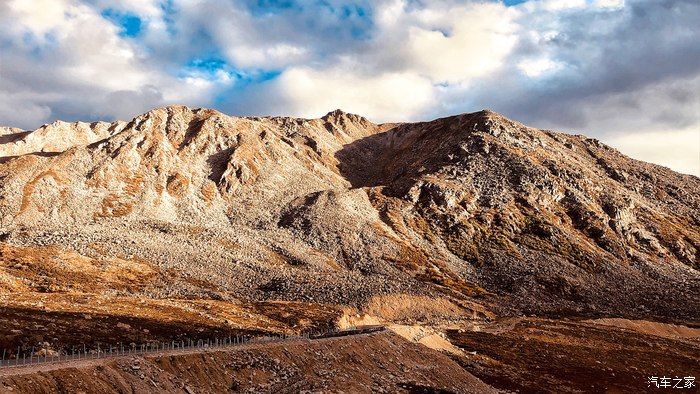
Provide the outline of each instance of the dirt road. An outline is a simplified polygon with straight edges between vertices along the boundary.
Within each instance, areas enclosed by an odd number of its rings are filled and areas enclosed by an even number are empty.
[[[137,357],[161,357],[202,353],[221,352],[228,352],[238,350],[252,350],[264,348],[271,344],[286,343],[295,343],[313,341],[324,341],[340,337],[366,335],[386,329],[382,326],[368,326],[353,329],[313,335],[308,338],[300,337],[292,337],[285,339],[255,339],[249,342],[213,346],[176,348],[172,350],[135,352],[116,355],[102,356],[98,358],[89,358],[95,355],[88,355],[88,358],[45,362],[15,366],[7,366],[0,368],[0,377],[9,376],[24,375],[39,372],[44,372],[69,368],[78,368],[93,367],[106,364],[116,360],[122,360]]]

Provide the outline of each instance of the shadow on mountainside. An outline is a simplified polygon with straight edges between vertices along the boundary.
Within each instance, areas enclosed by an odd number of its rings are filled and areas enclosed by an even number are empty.
[[[395,192],[401,192],[403,188],[422,174],[436,172],[449,161],[445,151],[456,154],[460,148],[460,143],[471,139],[471,132],[488,129],[488,123],[496,114],[486,110],[478,112],[447,117],[425,122],[399,124],[389,130],[353,141],[345,146],[335,154],[340,172],[351,184],[355,188],[392,185],[391,189]]]
[[[0,144],[5,144],[14,142],[20,140],[25,137],[32,133],[31,131],[21,131],[23,132],[11,133],[13,134],[0,135]]]
[[[386,180],[384,176],[384,159],[383,154],[386,150],[388,141],[392,134],[396,133],[396,127],[387,131],[356,140],[342,147],[343,148],[336,152],[335,157],[339,162],[338,167],[341,174],[344,177],[350,182],[353,188],[377,186],[384,184]]]
[[[235,330],[225,325],[203,324],[176,319],[169,321],[153,317],[129,316],[105,313],[91,313],[67,311],[49,311],[39,308],[5,306],[0,308],[3,320],[0,324],[0,349],[16,350],[19,345],[21,353],[27,352],[38,343],[49,342],[54,350],[82,349],[84,344],[90,350],[99,343],[116,346],[123,344],[135,343],[140,344],[153,341],[163,341],[212,338],[230,335],[255,335],[263,330]]]
[[[353,188],[384,186],[391,186],[385,192],[392,196],[400,195],[405,186],[410,185],[423,173],[432,173],[437,171],[445,164],[441,157],[433,157],[432,138],[438,144],[441,140],[442,127],[424,127],[423,123],[417,124],[403,124],[381,133],[362,138],[346,145],[334,155],[339,163],[338,167],[341,175],[349,181]]]

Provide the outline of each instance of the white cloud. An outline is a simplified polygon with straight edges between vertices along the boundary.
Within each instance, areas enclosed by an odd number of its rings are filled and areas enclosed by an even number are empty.
[[[114,89],[137,88],[147,82],[148,76],[137,60],[134,49],[118,36],[118,29],[112,24],[104,19],[91,7],[66,0],[47,1],[46,8],[26,5],[31,2],[16,0],[9,4],[9,11],[2,23],[12,23],[13,29],[3,30],[5,38],[12,40],[15,45],[11,56],[6,56],[3,62],[3,72],[12,76],[18,73],[28,78],[40,76],[36,74],[48,73],[59,84],[88,85],[93,89]],[[27,34],[32,38],[27,43]]]
[[[620,135],[605,139],[603,141],[631,157],[666,166],[678,172],[700,176],[700,122],[687,128],[670,131],[659,131]]]
[[[260,48],[253,45],[242,44],[227,48],[226,53],[231,60],[237,65],[244,68],[267,67],[275,68],[297,63],[304,59],[307,52],[306,48],[286,44],[270,45]]]
[[[413,119],[433,103],[435,99],[432,85],[429,80],[410,73],[389,73],[368,76],[355,74],[348,68],[340,68],[317,70],[301,67],[291,69],[285,72],[270,85],[264,96],[273,106],[269,111],[304,117],[317,117],[337,108],[366,116],[375,121],[391,121]]]
[[[585,8],[587,5],[587,0],[536,0],[529,2],[525,3],[524,6],[531,10],[540,9],[550,11],[561,11],[565,10]]]
[[[538,59],[527,59],[522,61],[518,64],[518,68],[526,75],[530,77],[538,77],[544,74],[560,69],[562,66],[561,64],[546,58],[540,58]]]
[[[151,19],[159,19],[163,17],[163,9],[161,5],[164,1],[160,0],[93,0],[96,6],[106,9],[107,8],[123,12],[133,13],[142,18]]]
[[[212,38],[221,51],[232,64],[240,68],[279,68],[301,63],[310,60],[313,55],[309,49],[302,30],[297,29],[292,21],[274,17],[256,18],[239,2],[225,2],[209,0],[194,1],[184,0],[176,0],[175,3],[181,16],[176,26],[186,35],[195,36],[204,31]]]
[[[231,4],[214,3],[204,0],[193,10],[190,20],[206,17],[208,29],[223,48],[227,58],[239,67],[287,67],[276,80],[254,88],[257,92],[245,92],[246,102],[239,97],[232,98],[230,108],[234,111],[254,112],[249,103],[254,101],[260,113],[288,114],[302,116],[317,116],[336,108],[362,114],[376,121],[416,119],[436,105],[436,96],[444,83],[465,85],[475,79],[497,71],[513,49],[517,39],[517,26],[512,22],[519,12],[496,3],[468,3],[429,1],[426,7],[417,7],[409,1],[393,0],[377,2],[374,11],[375,19],[372,31],[363,40],[335,42],[313,30],[307,32],[302,41],[293,34],[280,35],[286,30],[284,23],[273,25],[276,17],[266,16],[257,20],[249,13]],[[329,47],[316,43],[320,38],[333,44]]]
[[[625,0],[596,0],[592,3],[595,7],[608,8],[619,8],[624,7],[625,3]]]
[[[207,102],[214,90],[230,85],[230,81],[218,73],[213,81],[192,76],[181,80],[160,68],[160,63],[151,61],[146,53],[133,42],[120,36],[120,28],[101,16],[99,8],[73,0],[42,0],[35,2],[16,0],[0,5],[0,39],[6,42],[0,66],[0,95],[10,111],[0,111],[0,122],[26,128],[32,128],[56,118],[79,119],[130,117],[166,102]],[[157,17],[159,11],[140,2],[121,2],[114,7],[136,7],[137,11]]]
[[[65,14],[71,8],[69,2],[58,0],[38,0],[34,1],[10,0],[6,5],[15,22],[19,22],[22,26],[24,31],[30,31],[34,34],[36,39],[43,40],[45,34],[52,30],[60,27]]]
[[[463,82],[492,73],[499,68],[517,41],[515,24],[512,19],[517,15],[516,11],[496,3],[470,3],[463,5],[446,2],[432,2],[429,8],[412,8],[407,1],[393,1],[378,6],[378,32],[369,47],[369,53],[362,53],[369,58],[378,57],[378,67],[394,67],[425,76],[436,82]]]

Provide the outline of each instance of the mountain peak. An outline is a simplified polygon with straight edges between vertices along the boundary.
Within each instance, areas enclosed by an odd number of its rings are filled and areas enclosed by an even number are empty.
[[[342,122],[347,122],[371,125],[373,123],[364,117],[360,115],[355,114],[346,112],[340,109],[336,109],[329,112],[321,118],[323,120],[327,122],[333,123]]]
[[[488,118],[506,118],[505,116],[497,112],[490,109],[483,109],[481,110],[476,112],[473,114],[477,114],[480,116]]]
[[[336,109],[329,112],[321,118],[332,117],[337,117],[351,115],[350,113],[346,112],[341,109]]]
[[[176,104],[172,104],[155,108],[135,117],[134,119],[151,118],[149,117],[167,115],[165,116],[182,115],[190,115],[190,114],[202,116],[221,115],[225,115],[218,110],[207,108],[197,107],[195,108],[184,105]]]

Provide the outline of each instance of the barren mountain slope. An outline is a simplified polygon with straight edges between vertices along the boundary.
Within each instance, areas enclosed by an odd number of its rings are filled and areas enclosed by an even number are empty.
[[[401,125],[385,133],[371,136],[348,145],[338,152],[342,171],[355,186],[369,188],[370,198],[386,224],[403,237],[423,240],[440,245],[463,261],[476,268],[479,284],[512,300],[515,305],[532,312],[581,313],[648,313],[698,319],[692,300],[699,294],[698,271],[700,267],[700,178],[676,173],[665,168],[633,160],[593,139],[529,128],[489,111],[483,111],[422,123]]]
[[[335,111],[319,119],[230,117],[212,110],[175,106],[156,109],[125,123],[88,125],[96,137],[74,139],[85,124],[66,125],[65,151],[57,152],[56,137],[46,137],[46,148],[41,145],[42,128],[22,137],[25,141],[37,134],[30,151],[18,153],[9,139],[0,146],[5,157],[0,165],[0,214],[6,243],[25,245],[60,244],[90,258],[117,256],[138,259],[207,284],[209,293],[223,299],[308,301],[362,307],[373,297],[397,293],[437,295],[462,308],[469,317],[485,308],[509,314],[523,312],[548,314],[605,315],[699,321],[694,303],[700,293],[700,179],[633,160],[591,139],[529,128],[487,111],[419,123],[376,125],[359,116]],[[203,291],[176,281],[159,291],[150,287],[148,297],[202,297]]]

